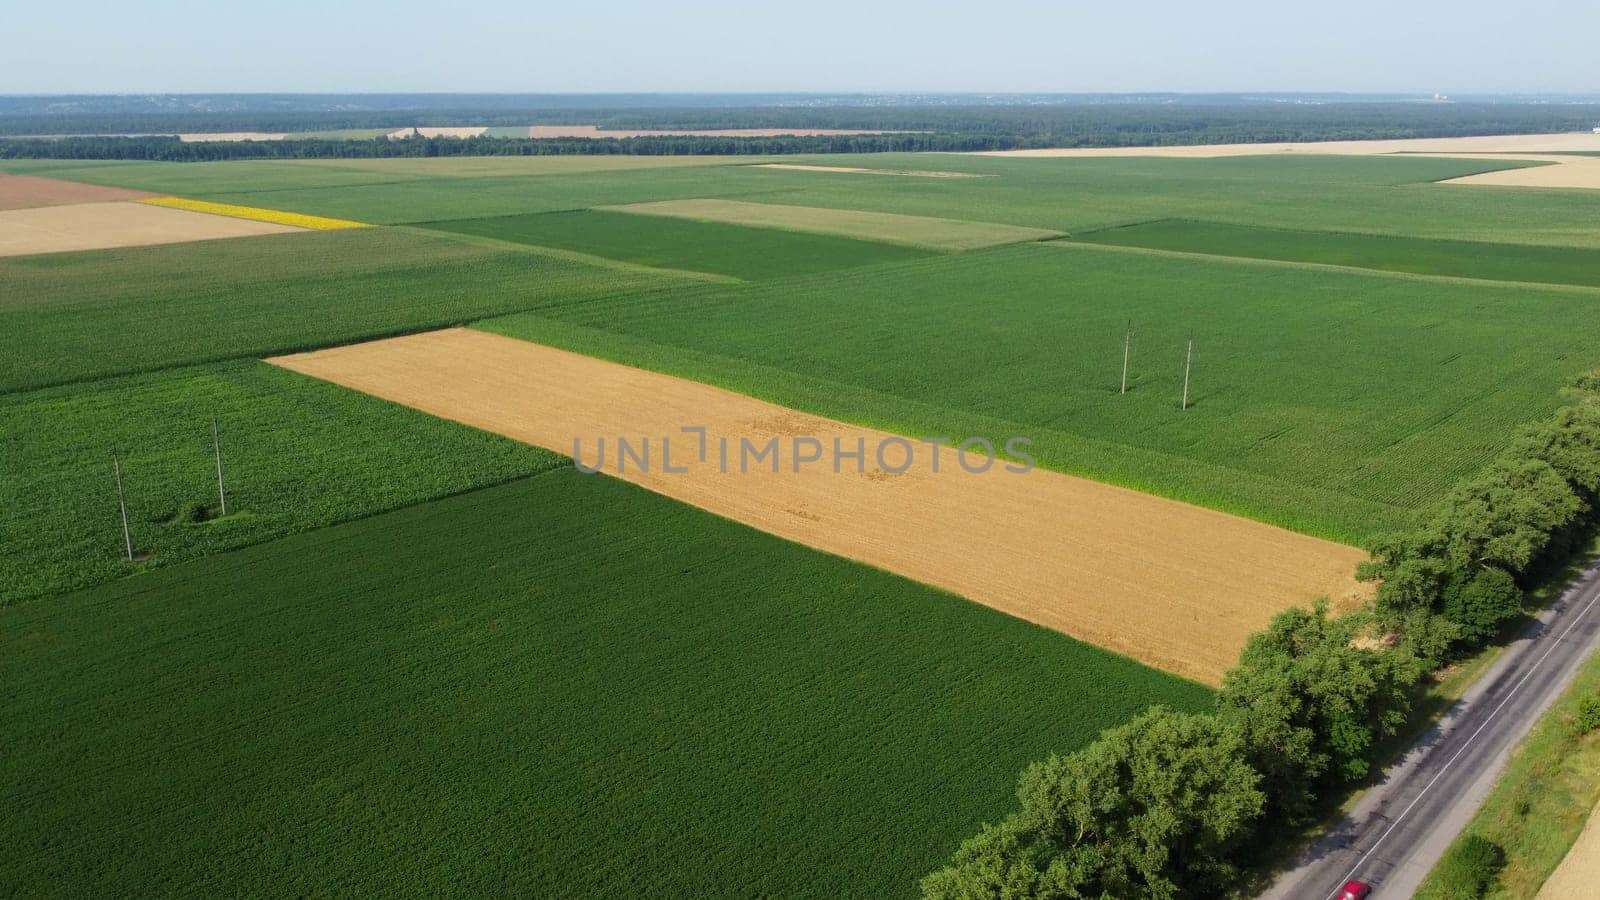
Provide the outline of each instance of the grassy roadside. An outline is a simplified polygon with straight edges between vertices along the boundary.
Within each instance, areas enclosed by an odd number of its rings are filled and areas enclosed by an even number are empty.
[[[1600,797],[1600,731],[1578,736],[1571,728],[1579,702],[1586,696],[1600,694],[1600,653],[1587,660],[1567,689],[1515,750],[1500,781],[1452,846],[1452,850],[1472,835],[1483,836],[1503,848],[1506,862],[1497,882],[1485,896],[1495,898],[1533,898],[1576,841]],[[1415,896],[1427,900],[1444,900],[1454,896],[1445,889],[1437,865]],[[1590,554],[1599,548],[1591,544]]]

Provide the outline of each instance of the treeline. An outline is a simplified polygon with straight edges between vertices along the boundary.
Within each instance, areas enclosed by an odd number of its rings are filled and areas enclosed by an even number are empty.
[[[362,110],[299,110],[17,113],[0,115],[0,136],[155,134],[255,131],[300,133],[350,129],[450,126],[597,125],[603,129],[719,129],[742,128],[854,129],[932,133],[940,139],[931,147],[912,141],[913,135],[876,136],[851,149],[857,152],[909,149],[1016,149],[1055,146],[1120,146],[1430,137],[1588,130],[1600,121],[1600,105],[1575,103],[1274,102],[1158,103],[1109,102],[1024,105],[650,107],[628,108],[446,108]],[[622,148],[585,145],[587,153],[750,152],[845,152],[824,146],[793,151],[748,149],[756,144],[720,145],[747,149],[686,150],[693,138],[652,138]],[[321,145],[326,152],[354,153],[350,149]]]
[[[534,139],[489,137],[334,140],[318,139],[183,142],[174,137],[140,137],[0,138],[0,159],[57,159],[146,160],[182,162],[246,159],[287,159],[574,155],[748,155],[986,150],[1020,146],[1015,142],[984,136],[911,134],[903,135],[807,136],[752,138],[678,136],[613,139],[559,138]]]
[[[919,131],[1000,137],[1020,142],[1018,146],[1109,146],[1457,136],[1479,134],[1588,130],[1600,121],[1600,106],[1589,104],[1538,104],[1387,102],[1318,103],[1234,103],[1109,103],[1064,105],[774,108],[723,108],[610,110],[597,123],[614,128],[763,128],[786,127]]]
[[[1600,523],[1600,376],[1589,375],[1574,384],[1570,405],[1519,434],[1510,448],[1485,469],[1456,488],[1421,528],[1377,541],[1359,576],[1381,580],[1373,606],[1335,617],[1321,604],[1312,611],[1289,609],[1248,641],[1237,666],[1226,675],[1212,713],[1182,714],[1158,707],[1106,733],[1083,750],[1029,766],[1018,783],[1019,809],[962,844],[949,865],[922,880],[923,894],[931,900],[1122,897],[1175,898],[1225,895],[1265,849],[1314,822],[1341,790],[1370,777],[1379,749],[1405,725],[1426,674],[1502,635],[1522,613],[1523,591],[1566,559]]]

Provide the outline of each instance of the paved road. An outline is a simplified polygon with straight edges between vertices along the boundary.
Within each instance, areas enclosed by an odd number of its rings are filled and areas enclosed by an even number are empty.
[[[1263,897],[1272,900],[1328,900],[1351,878],[1374,885],[1374,900],[1410,897],[1440,856],[1474,814],[1504,768],[1508,756],[1570,680],[1579,665],[1600,642],[1600,563],[1598,559],[1501,657],[1445,715],[1324,839],[1309,848]]]

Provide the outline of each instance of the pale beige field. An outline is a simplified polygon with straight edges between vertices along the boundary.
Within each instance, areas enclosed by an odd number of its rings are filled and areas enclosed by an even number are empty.
[[[148,192],[87,184],[39,176],[0,174],[0,210],[22,209],[147,198],[157,196]]]
[[[1225,514],[1048,471],[967,473],[947,447],[934,473],[929,445],[913,442],[917,463],[897,475],[905,449],[890,443],[886,463],[877,462],[873,448],[894,435],[813,416],[709,386],[488,333],[453,329],[276,358],[268,362],[571,456],[580,437],[584,464],[595,465],[597,438],[608,439],[604,471],[662,494],[790,540],[895,572],[1198,681],[1216,685],[1250,634],[1281,609],[1325,595],[1346,599],[1361,592],[1352,575],[1362,551]],[[739,472],[740,439],[759,447],[776,436],[780,443],[778,472],[767,462]],[[637,448],[650,438],[652,470],[618,466],[615,442],[620,435]],[[791,442],[797,437],[816,438],[825,460],[794,469]],[[846,450],[868,447],[864,471],[847,459],[836,472],[831,463],[835,438]],[[706,428],[708,452],[701,461],[697,436],[679,431],[688,425]],[[670,439],[670,462],[687,473],[663,472],[661,438]],[[728,471],[720,471],[719,437],[730,440]]]
[[[1600,807],[1597,807],[1577,840],[1538,893],[1537,900],[1590,900],[1600,893]]]
[[[1018,226],[895,214],[711,199],[687,199],[601,207],[606,210],[837,235],[942,250],[965,250],[1056,237],[1058,232]]]
[[[839,136],[914,133],[891,131],[840,129],[781,129],[722,129],[688,130],[660,129],[656,130],[602,129],[594,125],[535,125],[528,128],[527,136],[531,138],[617,138],[675,136],[734,137],[817,136]]]
[[[1474,185],[1600,190],[1600,157],[1539,155],[1476,157],[1471,158],[1488,158],[1544,161],[1551,165],[1499,170],[1447,180],[1441,184]]]
[[[213,215],[134,202],[103,202],[0,211],[0,257],[182,242],[291,232],[303,229],[272,223]]]
[[[922,170],[899,170],[819,165],[770,163],[752,165],[753,168],[760,168],[842,174],[852,174],[950,178],[993,177],[974,173]]]
[[[512,175],[552,175],[644,169],[728,165],[731,159],[726,156],[636,156],[614,155],[542,155],[536,156],[393,158],[322,159],[293,162],[297,164],[320,168],[329,166],[388,173],[446,177],[492,177]]]
[[[183,142],[226,142],[249,141],[279,141],[287,138],[289,134],[280,132],[229,132],[227,133],[183,133],[178,135],[179,140]]]
[[[1600,151],[1600,135],[1589,133],[1566,133],[1535,135],[1473,136],[1469,137],[1314,142],[1262,143],[1114,148],[1051,148],[997,151],[972,151],[968,155],[1028,157],[1150,157],[1201,158],[1288,153],[1350,155],[1409,153],[1432,155],[1477,153],[1506,154]]]
[[[392,139],[401,139],[412,136],[414,132],[418,132],[425,138],[448,137],[462,138],[481,136],[488,130],[487,126],[451,127],[422,126],[414,128],[409,127],[396,130],[386,135]]]

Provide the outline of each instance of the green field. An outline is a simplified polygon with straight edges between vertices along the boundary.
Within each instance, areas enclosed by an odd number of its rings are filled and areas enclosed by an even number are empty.
[[[0,677],[7,709],[0,766],[0,883],[24,896],[144,894],[501,893],[534,896],[913,896],[916,880],[980,823],[1006,811],[1017,768],[1044,753],[1075,747],[1154,702],[1199,710],[1210,692],[1050,632],[881,572],[797,547],[621,483],[563,468],[534,478],[116,582],[85,593],[0,610]]]
[[[873,263],[921,258],[930,252],[913,248],[826,235],[805,234],[736,225],[598,211],[582,210],[470,220],[454,220],[426,225],[435,229],[580,252],[646,266],[706,272],[753,280],[834,270]]]
[[[486,316],[625,293],[634,294],[687,280],[685,276],[516,245],[407,229],[353,229],[152,247],[0,259],[0,280],[9,288],[0,297],[0,392],[205,361],[263,355],[461,323]]]
[[[1061,238],[1060,232],[987,222],[771,203],[757,203],[724,199],[692,199],[623,205],[604,208],[628,214],[671,217],[704,222],[732,224],[879,241],[943,251],[974,250],[1011,243]]]
[[[556,157],[204,163],[127,163],[90,167],[69,160],[54,163],[75,179],[375,223],[404,223],[499,216],[664,200],[714,197],[768,203],[897,213],[1079,232],[1169,217],[1277,228],[1600,249],[1600,218],[1594,191],[1512,191],[1433,183],[1483,171],[1532,165],[1513,161],[1402,157],[1263,156],[1208,159],[1079,158],[1019,159],[957,155],[871,154],[787,157],[758,160],[913,170],[933,168],[993,176],[982,178],[892,178],[771,169],[748,165],[750,158],[664,157]]]
[[[1226,260],[1167,256],[1052,242],[760,285],[695,288],[567,306],[483,323],[488,329],[699,379],[811,411],[915,435],[1029,435],[1043,464],[1350,541],[1399,527],[1504,446],[1517,424],[1550,412],[1570,375],[1600,361],[1590,328],[1597,298],[1592,292],[1431,281]],[[1185,342],[1192,333],[1197,346],[1190,410],[1180,410]],[[1124,332],[1131,319],[1134,335],[1129,394],[1118,395]]]
[[[0,260],[0,677],[8,712],[0,728],[0,882],[17,894],[510,893],[540,896],[904,896],[982,822],[1004,815],[1023,764],[1076,746],[1154,703],[1203,709],[1209,691],[932,589],[770,537],[623,484],[577,474],[560,457],[258,363],[257,357],[463,323],[700,380],[790,406],[918,437],[1029,437],[1041,464],[1350,542],[1405,525],[1559,403],[1562,384],[1599,364],[1600,192],[1489,190],[1432,183],[1513,163],[1431,158],[1037,159],[885,154],[783,158],[783,162],[965,172],[986,178],[883,177],[751,167],[752,157],[513,157],[191,163],[4,161],[0,168],[394,226]],[[979,230],[1041,229],[1071,237],[943,254],[832,235],[600,211],[601,206],[676,202],[889,225],[917,215]],[[110,458],[121,454],[139,564],[125,563]],[[210,420],[220,422],[232,516],[203,522],[216,509]],[[1196,341],[1190,409],[1180,409],[1186,340]],[[1124,333],[1132,326],[1129,392],[1119,393]]]
[[[1433,275],[1524,282],[1600,286],[1600,250],[1459,241],[1430,240],[1358,234],[1291,230],[1169,219],[1077,234],[1072,237],[1082,242],[1224,256],[1301,262]]]
[[[0,604],[96,583],[140,569],[161,566],[503,481],[554,467],[563,460],[542,450],[463,427],[257,362],[241,361],[165,371],[0,396],[0,435],[4,436],[5,477],[0,478]],[[178,520],[185,505],[201,505],[212,518],[220,512],[210,422],[220,423],[230,516],[196,523]],[[112,464],[112,450],[120,454],[135,549],[150,558],[136,565],[126,563]]]

